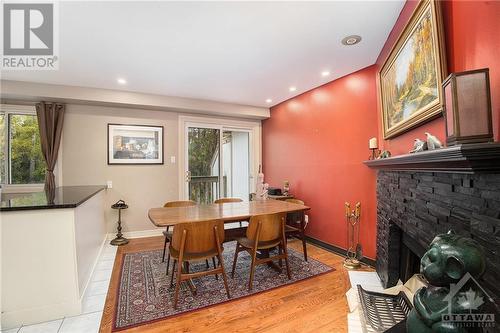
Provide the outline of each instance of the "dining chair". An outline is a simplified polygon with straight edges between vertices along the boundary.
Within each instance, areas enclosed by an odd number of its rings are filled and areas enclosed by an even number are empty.
[[[221,245],[224,238],[224,224],[222,220],[209,220],[207,221],[192,223],[183,223],[175,226],[169,248],[172,258],[174,259],[172,273],[172,277],[176,273],[176,283],[174,297],[174,308],[177,308],[178,296],[180,284],[184,281],[203,276],[210,275],[215,275],[217,279],[219,272],[222,276],[227,296],[230,299],[230,294],[223,262],[222,252],[223,250]],[[218,257],[218,265],[212,269],[208,268],[204,271],[190,272],[189,267],[189,262],[196,261],[207,260],[210,258],[215,261],[214,257]],[[177,263],[177,272],[174,271]]]
[[[188,200],[184,201],[176,201],[166,202],[163,207],[181,207],[196,206],[196,202],[191,200]],[[162,257],[162,262],[166,261],[165,260],[165,257],[167,245],[167,243],[171,241],[172,237],[172,233],[173,232],[169,231],[169,226],[167,226],[165,231],[163,231],[164,238],[164,245]],[[168,273],[170,261],[170,252],[168,255],[166,271],[168,275]]]
[[[231,275],[233,279],[239,252],[246,251],[251,255],[251,263],[248,290],[251,291],[253,287],[253,282],[255,267],[258,265],[271,262],[274,260],[279,260],[284,259],[285,261],[288,278],[291,279],[290,267],[289,266],[287,249],[284,230],[285,224],[285,217],[286,213],[279,213],[275,214],[269,214],[253,216],[250,218],[249,225],[246,232],[246,237],[238,238],[236,246]],[[257,251],[260,250],[264,253],[269,253],[269,250],[278,246],[278,255],[273,256],[257,257]]]
[[[303,251],[304,255],[304,260],[307,261],[307,250],[305,234],[305,214],[302,210],[301,212],[296,212],[288,213],[287,215],[285,229],[285,236],[299,236],[302,242]],[[303,205],[305,205],[303,201],[298,199],[286,199],[285,202],[293,203]]]
[[[215,204],[231,203],[242,202],[243,200],[239,198],[234,198],[228,197],[226,198],[221,198],[214,201]]]
[[[248,221],[239,221],[241,222],[225,223],[224,225],[225,233],[225,237],[224,242],[228,242],[233,241],[237,238],[244,237]],[[214,201],[214,204],[219,204],[232,203],[243,202],[243,200],[239,198],[233,198],[221,198]],[[245,222],[245,225],[242,223]]]

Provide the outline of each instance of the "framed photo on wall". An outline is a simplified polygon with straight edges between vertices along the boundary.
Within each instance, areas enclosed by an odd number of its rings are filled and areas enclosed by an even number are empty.
[[[107,142],[108,146],[108,165],[123,164],[143,164],[147,165],[158,164],[163,164],[163,126],[135,125],[113,124],[108,124],[108,138]]]
[[[382,67],[379,77],[380,81],[379,89],[382,111],[384,139],[388,139],[394,137],[442,114],[443,96],[441,86],[443,80],[446,75],[445,51],[444,47],[443,26],[439,1],[431,0],[421,0]]]

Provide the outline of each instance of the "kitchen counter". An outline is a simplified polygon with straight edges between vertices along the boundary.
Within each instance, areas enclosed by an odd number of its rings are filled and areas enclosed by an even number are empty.
[[[105,201],[106,193],[103,186],[63,186],[55,189],[52,196],[48,196],[44,191],[29,193],[8,193],[2,194],[0,209],[0,224],[1,262],[2,268],[0,272],[1,290],[1,327],[17,327],[82,314],[84,293],[90,283],[93,271],[106,238]]]
[[[44,209],[67,208],[75,208],[106,188],[102,185],[92,185],[90,186],[63,186],[55,188],[54,199],[51,201],[45,191],[25,193],[1,193],[0,211],[8,211],[27,210]]]

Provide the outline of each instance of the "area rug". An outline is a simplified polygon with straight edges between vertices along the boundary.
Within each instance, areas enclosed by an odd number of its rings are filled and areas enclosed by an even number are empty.
[[[304,261],[303,254],[289,248],[289,260],[292,277],[291,281],[287,278],[285,264],[281,273],[265,265],[258,265],[255,272],[253,290],[249,293],[248,285],[251,257],[245,252],[240,252],[234,279],[230,275],[235,246],[235,242],[224,244],[224,263],[227,275],[231,299],[228,300],[221,275],[217,281],[214,275],[197,278],[193,280],[198,292],[194,296],[187,287],[183,286],[180,291],[177,309],[173,308],[174,287],[170,287],[170,281],[171,267],[168,278],[165,274],[166,264],[161,262],[162,250],[158,250],[125,254],[123,260],[117,298],[116,310],[113,327],[113,332],[145,324],[234,300],[287,285],[332,271],[333,268],[309,257],[308,262]],[[206,270],[205,262],[190,264],[190,271]]]

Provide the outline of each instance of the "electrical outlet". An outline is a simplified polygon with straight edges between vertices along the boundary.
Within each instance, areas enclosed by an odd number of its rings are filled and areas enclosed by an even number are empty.
[[[112,182],[113,181],[109,180],[107,182],[107,188],[110,189],[112,188]]]
[[[171,164],[175,164],[176,162],[176,157],[175,156],[171,156],[170,159]]]

